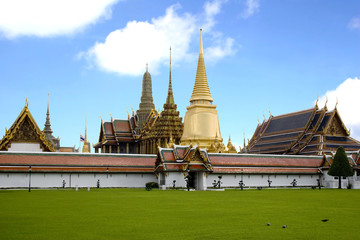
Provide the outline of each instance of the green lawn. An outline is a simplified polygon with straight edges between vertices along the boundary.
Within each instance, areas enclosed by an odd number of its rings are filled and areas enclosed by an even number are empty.
[[[331,189],[314,190],[310,189],[250,190],[230,190],[221,192],[207,191],[188,192],[180,190],[162,191],[158,190],[146,191],[142,189],[93,189],[89,192],[83,189],[78,191],[72,190],[33,190],[29,193],[25,190],[0,190],[0,239],[143,239],[273,239],[358,239],[359,235],[358,231],[360,222],[360,190],[345,190]],[[330,219],[322,223],[321,219]],[[288,227],[283,229],[283,224]],[[271,223],[270,227],[265,225]]]

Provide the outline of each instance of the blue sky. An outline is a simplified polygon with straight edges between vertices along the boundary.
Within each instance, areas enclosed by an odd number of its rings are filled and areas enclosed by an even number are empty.
[[[0,123],[4,131],[12,125],[28,98],[30,110],[40,128],[44,127],[48,94],[50,92],[50,109],[53,134],[60,137],[62,146],[79,146],[79,134],[84,134],[85,115],[88,121],[88,139],[92,144],[98,141],[100,126],[100,115],[105,121],[110,119],[109,112],[114,118],[127,119],[127,111],[136,110],[140,101],[142,76],[148,61],[153,83],[153,95],[156,109],[161,109],[166,99],[169,67],[169,47],[172,46],[172,74],[174,94],[181,116],[185,115],[195,79],[199,42],[199,29],[203,28],[204,55],[210,90],[219,114],[221,134],[226,145],[229,135],[235,145],[243,145],[243,132],[247,138],[251,138],[257,124],[257,117],[262,121],[264,116],[269,118],[269,107],[272,115],[278,115],[313,107],[318,96],[321,108],[328,96],[328,108],[333,109],[337,98],[341,117],[356,139],[360,140],[360,56],[360,1],[281,0],[175,1],[147,1],[143,0],[123,1],[110,0],[102,1],[43,1],[39,0],[25,1],[0,1],[0,71],[1,91],[0,98],[2,105]]]

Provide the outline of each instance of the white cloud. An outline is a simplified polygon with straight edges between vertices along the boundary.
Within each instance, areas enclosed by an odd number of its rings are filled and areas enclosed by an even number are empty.
[[[199,27],[206,27],[203,33],[209,32],[215,23],[214,17],[220,12],[221,6],[224,1],[214,1],[205,3],[203,12],[199,14],[178,14],[178,10],[181,8],[180,4],[173,5],[166,9],[165,15],[154,18],[149,21],[129,21],[125,27],[114,31],[109,34],[104,42],[98,42],[90,49],[85,53],[80,53],[80,57],[84,57],[92,63],[94,63],[103,70],[120,74],[131,75],[142,75],[146,63],[148,63],[152,73],[156,73],[159,66],[163,64],[168,64],[169,58],[169,47],[171,46],[173,51],[172,55],[174,62],[180,61],[188,58],[192,54],[188,51],[193,38],[199,38]],[[222,34],[217,34],[215,43],[224,42],[215,46],[211,46],[207,51],[210,55],[205,57],[213,61],[229,54],[234,41],[230,38],[222,41]],[[212,45],[208,43],[204,45]]]
[[[260,5],[259,0],[246,0],[245,6],[246,4],[246,9],[242,12],[241,16],[244,18],[247,18],[251,16],[257,12],[259,11]]]
[[[233,55],[235,52],[236,54],[236,49],[234,49],[234,39],[230,38],[226,38],[225,40],[219,41],[218,45],[212,46],[209,47],[204,50],[204,53],[207,59],[211,62],[217,61],[217,60],[222,58],[226,56]]]
[[[94,0],[14,0],[9,1],[0,1],[0,34],[8,38],[13,38],[21,36],[32,36],[45,37],[68,34],[71,34],[82,29],[89,24],[93,24],[97,21],[102,18],[106,19],[111,17],[111,6],[119,0],[101,0],[103,1]]]
[[[360,29],[360,18],[352,18],[348,25],[349,28],[352,29]]]
[[[358,140],[360,139],[360,113],[359,109],[360,101],[360,79],[356,77],[354,78],[349,78],[339,85],[335,90],[327,91],[319,100],[319,106],[323,106],[326,102],[326,98],[328,98],[327,108],[330,109],[335,106],[337,100],[338,102],[337,108],[343,121],[348,129],[351,128],[351,136]]]

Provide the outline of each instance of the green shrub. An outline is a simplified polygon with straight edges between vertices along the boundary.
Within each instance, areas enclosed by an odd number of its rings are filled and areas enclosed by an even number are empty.
[[[150,191],[148,190],[151,190],[153,188],[159,188],[159,186],[157,182],[148,182],[148,184],[147,182],[145,186],[146,190]]]

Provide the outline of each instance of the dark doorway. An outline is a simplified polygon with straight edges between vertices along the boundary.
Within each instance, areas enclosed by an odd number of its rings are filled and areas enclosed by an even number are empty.
[[[195,184],[196,182],[196,172],[190,172],[189,175],[190,175],[189,184],[190,184],[190,188],[196,188]]]

